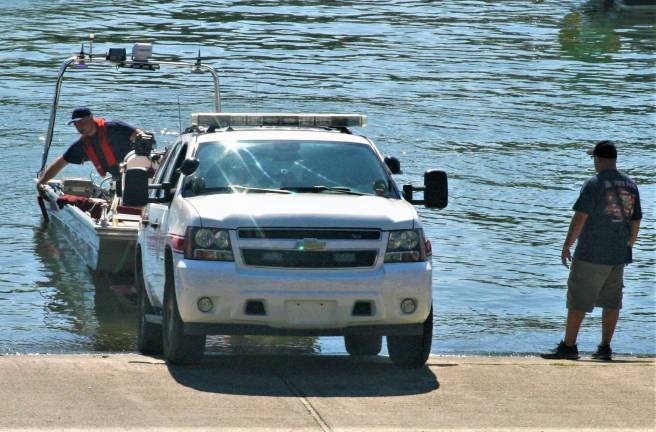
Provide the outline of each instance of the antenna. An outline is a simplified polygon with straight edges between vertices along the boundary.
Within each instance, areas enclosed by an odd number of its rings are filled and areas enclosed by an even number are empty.
[[[95,38],[95,34],[94,33],[90,33],[89,36],[90,41],[89,42],[89,58],[92,59],[93,57],[93,43]]]
[[[76,58],[74,62],[74,67],[80,69],[85,68],[87,67],[85,59],[84,43],[82,43],[81,46],[80,52]]]
[[[255,76],[255,90],[256,100],[255,102],[256,112],[259,112],[260,108],[259,107],[259,102],[258,83],[258,75],[256,71]]]
[[[179,126],[179,132],[181,135],[182,131],[181,116],[180,98],[179,94],[177,97],[178,108]]]
[[[201,51],[199,47],[195,64],[194,65],[192,68],[192,73],[202,73],[202,68],[201,70],[202,62]]]

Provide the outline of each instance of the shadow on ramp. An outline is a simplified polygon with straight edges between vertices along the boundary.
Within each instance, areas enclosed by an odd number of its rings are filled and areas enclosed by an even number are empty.
[[[170,374],[179,384],[204,392],[258,396],[350,397],[402,396],[428,393],[439,388],[438,379],[428,367],[416,369],[399,369],[385,357],[355,358],[346,356],[266,355],[218,355],[208,356],[199,364],[192,366],[178,366],[167,364]]]

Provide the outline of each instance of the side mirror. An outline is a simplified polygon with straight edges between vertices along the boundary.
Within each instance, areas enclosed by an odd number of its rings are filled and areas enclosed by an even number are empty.
[[[400,161],[395,157],[393,156],[387,156],[383,159],[385,163],[392,173],[393,174],[397,174],[401,173]]]
[[[182,163],[182,164],[179,169],[181,173],[185,175],[189,175],[195,172],[199,165],[199,160],[195,158],[186,158]]]
[[[425,187],[424,194],[424,203],[425,207],[442,209],[448,206],[448,182],[446,173],[444,171],[434,170],[425,171],[424,178],[424,183]]]
[[[148,169],[141,167],[136,167],[125,170],[124,177],[123,192],[121,204],[124,205],[140,207],[150,203],[166,203],[172,200],[172,195],[170,191],[171,183],[153,184],[149,184],[149,178]],[[164,197],[149,198],[149,190],[164,190]]]
[[[148,171],[142,167],[135,167],[125,171],[123,179],[122,192],[122,204],[130,206],[143,206],[147,204],[148,200]]]
[[[428,208],[433,208],[442,209],[448,206],[448,185],[447,176],[444,171],[434,170],[425,171],[424,178],[424,187],[415,187],[410,184],[403,186],[403,198],[414,204],[422,204]],[[413,200],[413,191],[424,191],[424,200]]]

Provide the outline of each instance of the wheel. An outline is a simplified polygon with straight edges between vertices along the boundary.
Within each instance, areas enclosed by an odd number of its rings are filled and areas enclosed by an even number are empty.
[[[346,349],[349,354],[353,356],[365,356],[369,355],[373,356],[380,353],[382,346],[382,336],[362,336],[359,335],[355,336],[344,336]]]
[[[184,326],[179,313],[175,292],[175,288],[172,273],[167,265],[164,299],[163,330],[163,341],[164,355],[167,361],[173,364],[191,364],[199,362],[202,358],[204,353],[206,339],[206,335],[184,335]]]
[[[432,306],[429,314],[423,324],[423,331],[421,335],[411,336],[387,336],[387,342],[389,354],[392,361],[396,366],[408,368],[417,368],[423,366],[426,362],[429,356],[432,342],[433,326],[433,310]]]
[[[143,273],[141,261],[140,250],[137,250],[135,269],[135,281],[137,293],[138,324],[137,333],[137,348],[139,352],[148,355],[157,355],[162,354],[163,350],[162,339],[162,329],[161,325],[151,323],[146,321],[146,314],[154,314],[155,310],[151,304],[146,291],[143,277]]]

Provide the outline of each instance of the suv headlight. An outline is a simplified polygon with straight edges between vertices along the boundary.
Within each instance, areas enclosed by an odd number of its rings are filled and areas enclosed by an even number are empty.
[[[390,231],[388,241],[384,262],[387,263],[410,262],[416,262],[425,261],[426,255],[423,246],[423,233],[421,229],[413,230]]]
[[[212,228],[188,227],[185,238],[185,259],[205,260],[228,261],[234,261],[228,230]]]

